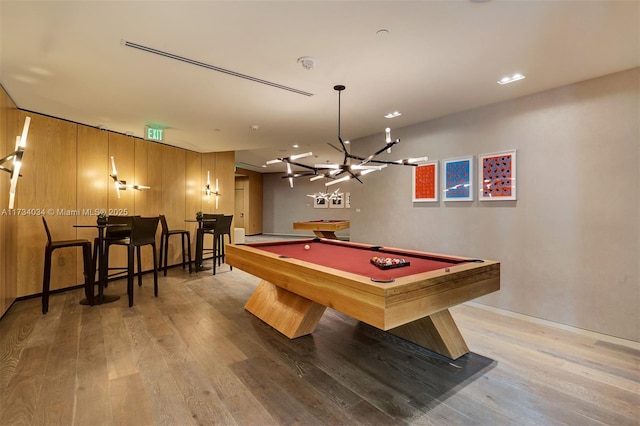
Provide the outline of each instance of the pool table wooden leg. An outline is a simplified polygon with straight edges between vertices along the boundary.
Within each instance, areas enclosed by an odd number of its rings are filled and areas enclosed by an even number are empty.
[[[467,345],[452,317],[448,309],[444,310],[404,325],[388,330],[389,332],[406,340],[410,341],[454,360],[469,352]]]
[[[315,235],[320,238],[331,239],[338,239],[334,231],[330,231],[314,230]]]
[[[326,307],[282,288],[263,280],[258,286],[246,304],[245,309],[291,339],[312,333],[321,319]]]

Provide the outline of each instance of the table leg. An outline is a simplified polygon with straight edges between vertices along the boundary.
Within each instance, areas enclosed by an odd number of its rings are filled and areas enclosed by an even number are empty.
[[[268,282],[263,280],[258,286],[246,304],[245,309],[291,339],[312,333],[321,319],[326,307]]]
[[[112,302],[119,300],[120,296],[114,295],[104,295],[104,289],[107,278],[107,271],[108,265],[106,265],[105,258],[106,250],[104,242],[104,227],[99,227],[98,230],[98,296],[93,295],[93,303],[91,303],[89,298],[83,300],[79,303],[84,305],[89,304],[99,305]],[[95,291],[92,287],[91,292]]]
[[[388,330],[388,332],[417,344],[442,355],[454,360],[469,352],[467,345],[452,317],[448,309],[444,310],[398,327]]]
[[[315,235],[320,238],[333,239],[338,239],[334,231],[330,231],[314,230]]]
[[[203,240],[204,234],[202,228],[198,228],[196,232],[197,232],[196,239],[196,252],[195,269],[197,273],[202,269],[203,253]]]

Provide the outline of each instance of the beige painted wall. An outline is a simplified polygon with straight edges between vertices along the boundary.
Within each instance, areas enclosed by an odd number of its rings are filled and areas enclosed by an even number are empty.
[[[393,128],[393,136],[402,139],[388,159],[426,155],[435,160],[482,154],[517,148],[518,201],[509,202],[479,202],[477,196],[470,202],[411,203],[411,167],[391,167],[367,176],[363,185],[352,182],[343,189],[351,191],[351,240],[362,242],[497,260],[501,261],[502,287],[500,291],[480,299],[480,303],[555,322],[640,342],[640,88],[640,69],[634,69],[449,116],[407,128]],[[317,212],[309,208],[305,195],[318,189],[298,180],[293,190],[277,175],[265,176],[265,233],[291,233],[291,223],[302,218],[312,218]],[[380,134],[351,143],[355,154],[367,155],[384,143],[384,131],[381,127]]]

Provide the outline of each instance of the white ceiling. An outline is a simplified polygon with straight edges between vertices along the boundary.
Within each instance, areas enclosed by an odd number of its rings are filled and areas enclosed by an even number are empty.
[[[142,137],[145,124],[165,127],[165,143],[199,152],[236,151],[240,167],[272,172],[278,168],[252,168],[269,159],[312,150],[319,157],[311,162],[342,161],[342,157],[325,143],[337,143],[338,97],[333,85],[342,84],[341,132],[343,139],[354,139],[378,133],[384,141],[384,127],[398,128],[457,112],[640,66],[640,2],[630,1],[330,1],[0,1],[0,81],[19,108]],[[305,95],[124,46],[123,40],[312,94]],[[495,81],[518,71],[528,78],[503,87]],[[296,60],[305,55],[318,59],[314,70],[305,70]],[[397,110],[404,115],[386,120],[384,114]]]

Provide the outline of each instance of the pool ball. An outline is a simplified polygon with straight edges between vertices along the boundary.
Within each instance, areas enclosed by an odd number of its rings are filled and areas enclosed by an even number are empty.
[[[310,250],[310,246],[308,244],[304,246],[305,251],[306,250]]]

